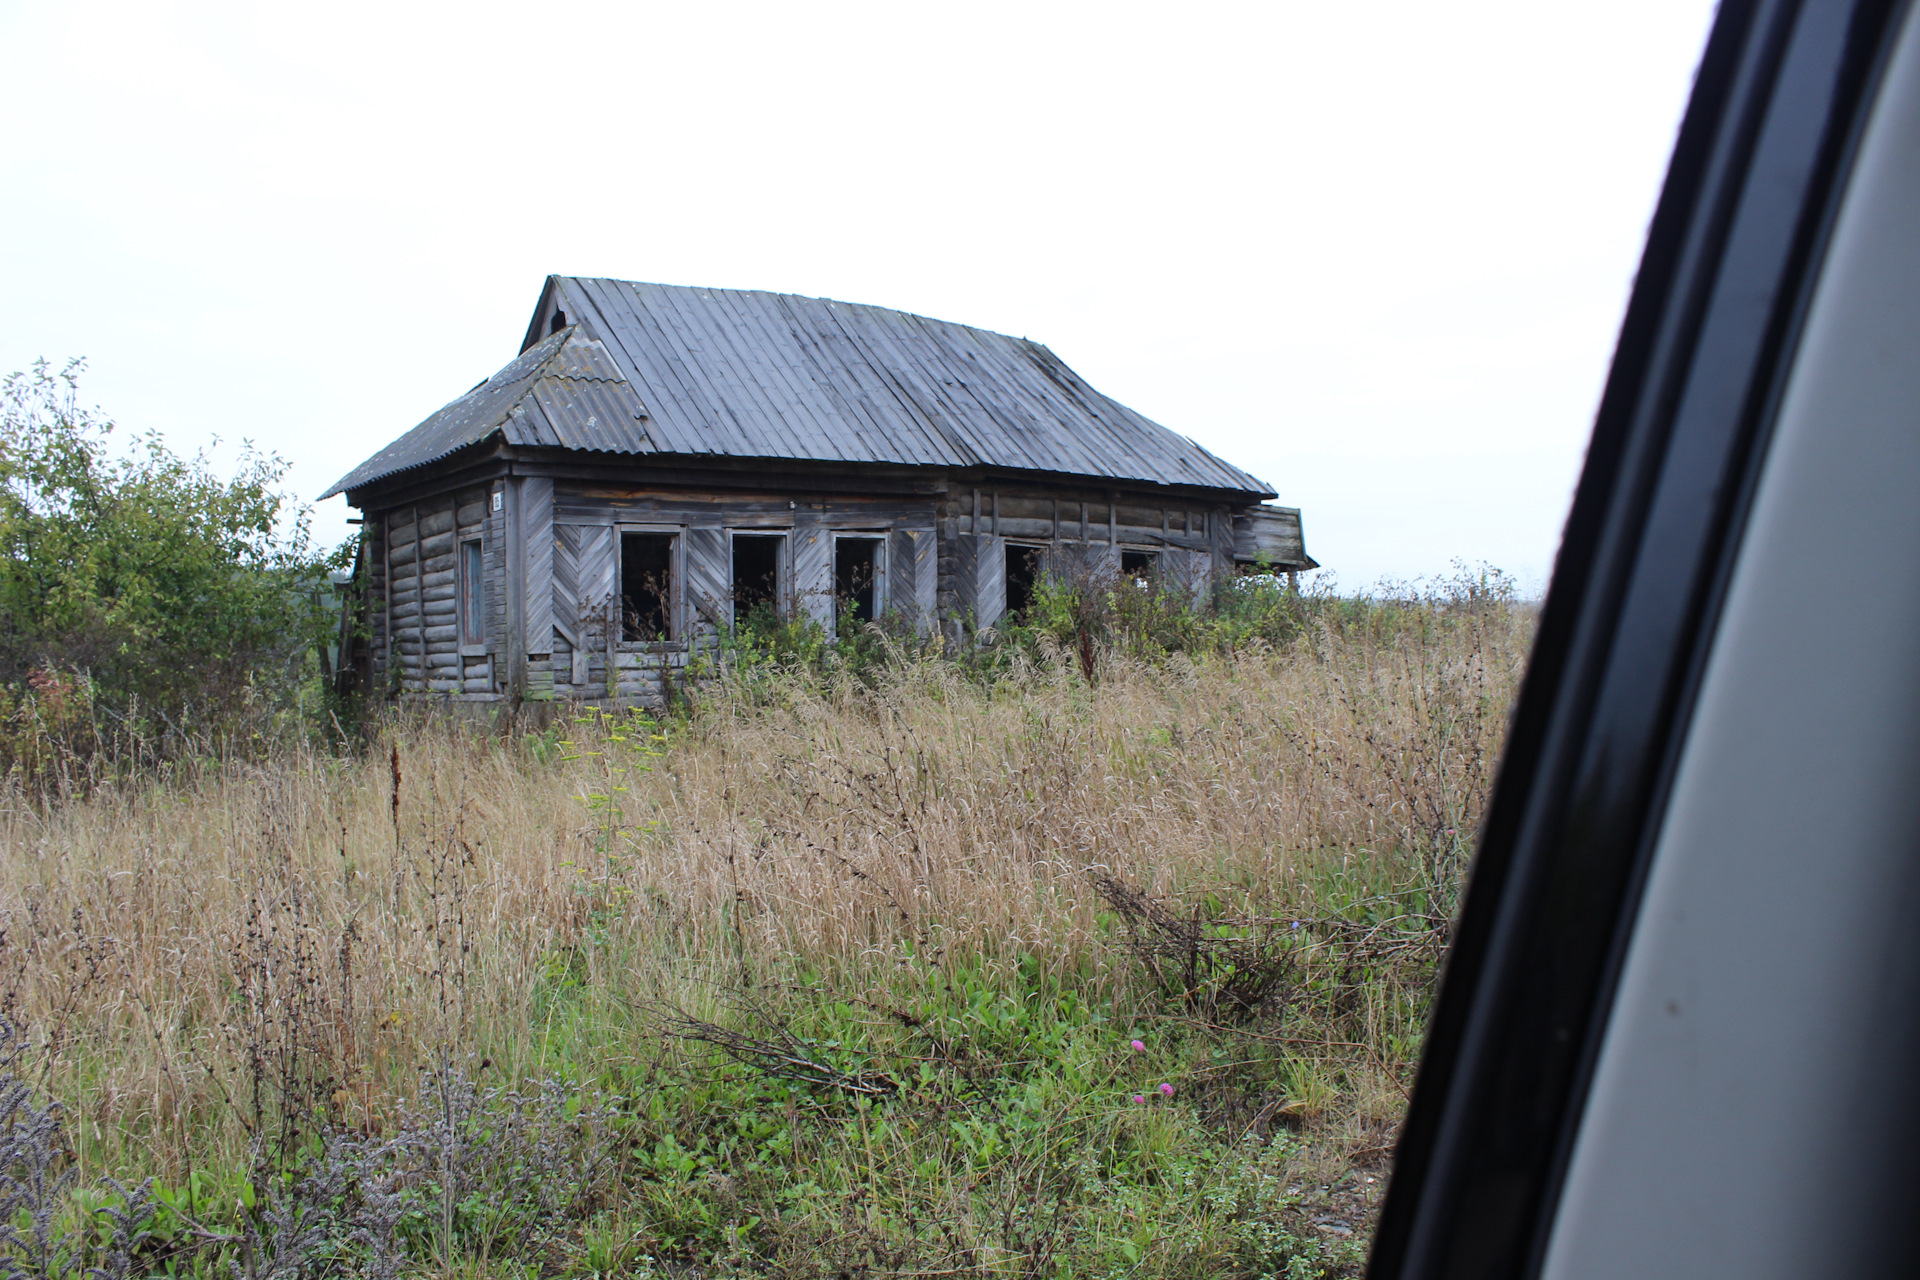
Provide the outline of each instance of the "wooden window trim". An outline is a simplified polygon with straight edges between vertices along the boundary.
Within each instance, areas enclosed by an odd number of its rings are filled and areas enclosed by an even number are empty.
[[[838,556],[838,544],[843,540],[866,540],[877,544],[875,555],[875,581],[873,615],[875,619],[884,618],[891,602],[890,530],[857,529],[831,530],[832,542],[830,564],[837,574]],[[828,633],[837,637],[837,601],[835,601],[836,614]]]
[[[456,604],[458,636],[457,648],[461,658],[487,656],[486,586],[487,582],[485,545],[484,537],[456,537],[457,557],[456,571],[457,585]],[[478,547],[479,574],[478,579],[479,596],[477,605],[471,603],[475,585],[469,572],[468,546]],[[477,632],[469,629],[470,615],[477,610],[479,615]]]
[[[687,524],[615,522],[613,526],[615,563],[614,587],[616,601],[624,580],[624,535],[629,534],[664,534],[673,536],[668,612],[669,640],[629,641],[622,636],[616,642],[616,652],[641,654],[688,652],[684,586]]]
[[[775,609],[783,617],[790,611],[793,594],[793,549],[794,525],[788,524],[775,526],[729,526],[726,530],[730,574],[734,555],[734,542],[737,537],[774,537],[780,540],[775,577]],[[730,620],[734,620],[737,602],[729,598],[728,609]],[[737,592],[737,585],[729,579],[730,588]]]

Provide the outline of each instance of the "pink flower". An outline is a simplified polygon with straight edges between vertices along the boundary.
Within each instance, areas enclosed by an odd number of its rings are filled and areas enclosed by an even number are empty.
[[[1146,1046],[1142,1040],[1135,1039],[1130,1042],[1132,1050],[1138,1052],[1146,1052]]]
[[[1158,1091],[1162,1096],[1170,1098],[1174,1096],[1175,1090],[1171,1084],[1163,1082],[1159,1087]]]
[[[1133,1100],[1134,1104],[1144,1104],[1147,1100],[1144,1095],[1134,1095]]]

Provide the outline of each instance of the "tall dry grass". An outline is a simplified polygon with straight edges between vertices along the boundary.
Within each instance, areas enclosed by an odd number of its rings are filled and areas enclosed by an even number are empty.
[[[1090,685],[1076,655],[1037,653],[988,684],[938,659],[904,661],[858,679],[794,675],[711,689],[675,721],[599,718],[511,736],[433,716],[394,717],[352,758],[293,749],[262,764],[204,764],[164,785],[118,786],[49,807],[15,789],[0,814],[0,1009],[42,1047],[39,1069],[91,1164],[170,1178],[243,1157],[251,1138],[323,1121],[376,1132],[429,1067],[452,1056],[513,1078],[554,1069],[592,1078],[640,1059],[646,1010],[661,1001],[711,1015],[742,984],[806,986],[891,1008],[943,974],[1042,976],[1119,1006],[1141,999],[1140,962],[1093,875],[1105,872],[1184,913],[1317,916],[1381,893],[1444,920],[1485,798],[1531,633],[1529,612],[1509,602],[1459,593],[1396,601],[1324,602],[1289,644],[1152,662],[1108,652]],[[1387,1084],[1404,1084],[1410,1044],[1385,1011],[1368,1052]]]

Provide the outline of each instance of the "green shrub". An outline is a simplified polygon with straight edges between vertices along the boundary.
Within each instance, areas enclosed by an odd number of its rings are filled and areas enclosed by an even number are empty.
[[[181,459],[152,432],[116,451],[112,423],[78,403],[77,361],[56,374],[43,361],[0,382],[0,697],[0,769],[44,770],[49,751],[67,760],[130,747],[155,755],[256,734],[289,708],[319,697],[315,649],[332,625],[324,602],[329,570],[345,560],[313,549],[307,515],[277,489],[288,464],[247,447],[232,478],[217,476],[204,453]]]

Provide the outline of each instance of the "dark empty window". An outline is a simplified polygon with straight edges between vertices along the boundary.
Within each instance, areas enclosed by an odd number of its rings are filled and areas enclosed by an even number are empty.
[[[475,539],[461,542],[459,568],[459,600],[460,644],[465,645],[479,645],[484,643],[485,622],[483,594],[484,584],[482,541]]]
[[[1123,579],[1130,579],[1143,587],[1150,585],[1154,572],[1157,557],[1155,552],[1123,549],[1121,553],[1121,575]]]
[[[549,335],[556,333],[567,326],[568,322],[564,310],[556,310],[553,314],[550,322]]]
[[[1031,607],[1040,574],[1042,548],[1010,544],[1005,549],[1006,610],[1010,614],[1021,614]]]
[[[877,586],[880,540],[875,538],[842,537],[835,540],[835,594],[840,614],[847,622],[856,623],[868,621],[875,617],[878,605]]]
[[[662,533],[626,533],[621,536],[621,583],[622,639],[628,641],[654,641],[672,639],[671,626],[673,587],[674,535]]]
[[[735,534],[732,545],[732,559],[734,615],[736,622],[744,621],[755,609],[770,610],[778,605],[778,577],[782,537],[778,535],[757,535]]]

